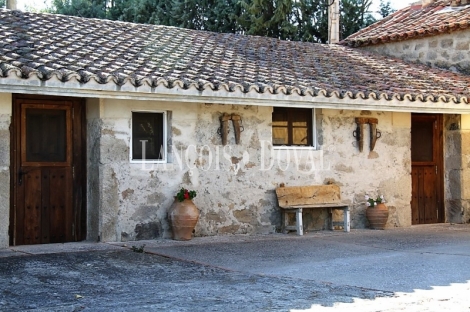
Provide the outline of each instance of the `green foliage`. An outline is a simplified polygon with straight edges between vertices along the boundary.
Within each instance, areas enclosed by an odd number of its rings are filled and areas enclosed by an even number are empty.
[[[5,8],[6,2],[6,0],[0,0],[0,8]]]
[[[188,190],[184,188],[182,188],[177,192],[176,196],[177,200],[181,202],[187,199],[191,200],[196,197],[197,194],[196,191],[192,190]]]
[[[328,41],[328,7],[324,0],[300,0],[295,2],[294,11],[294,25],[296,25],[296,38],[293,40],[303,41],[325,43]]]
[[[384,18],[389,15],[395,12],[396,10],[391,7],[391,5],[390,1],[388,1],[384,2],[384,0],[380,0],[379,11],[378,13]]]
[[[138,253],[144,253],[144,249],[146,245],[144,244],[138,247],[133,245],[131,248],[132,251]]]
[[[49,12],[86,17],[103,18],[138,23],[155,24],[226,33],[239,33],[273,37],[278,39],[326,43],[328,39],[328,5],[332,0],[52,0],[52,7]],[[376,21],[368,11],[372,0],[334,0],[340,1],[341,13],[340,25],[341,39]]]
[[[292,24],[293,10],[294,5],[292,0],[256,0],[248,1],[242,0],[241,3],[243,10],[242,14],[239,20],[240,23],[247,34],[265,36],[283,39],[292,39],[296,33],[296,27]]]
[[[374,207],[378,204],[383,203],[385,203],[385,200],[383,195],[377,196],[376,198],[370,197],[370,196],[366,194],[365,196],[366,204],[367,207]]]
[[[206,10],[204,25],[203,29],[210,31],[226,33],[237,33],[241,32],[241,26],[238,22],[238,18],[242,13],[242,7],[239,2],[239,0],[210,0],[208,4],[208,9]]]
[[[363,28],[372,24],[376,21],[374,17],[368,11],[373,0],[342,0],[340,4],[341,17],[340,30],[341,35],[341,39],[343,39]]]
[[[106,18],[106,0],[52,0],[52,9],[53,13],[69,15],[92,18]]]

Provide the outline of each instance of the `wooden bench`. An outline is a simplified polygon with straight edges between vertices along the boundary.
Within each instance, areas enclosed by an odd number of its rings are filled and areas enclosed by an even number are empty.
[[[323,185],[301,186],[288,187],[282,186],[276,189],[276,193],[279,205],[282,210],[283,224],[283,232],[285,233],[290,230],[296,230],[298,235],[303,235],[303,228],[302,213],[303,209],[328,209],[329,217],[329,229],[333,231],[333,218],[332,211],[338,209],[344,212],[343,228],[345,232],[350,232],[350,215],[349,206],[341,201],[340,188],[336,185],[332,184],[330,185]],[[288,213],[295,213],[296,217],[296,225],[289,225]]]

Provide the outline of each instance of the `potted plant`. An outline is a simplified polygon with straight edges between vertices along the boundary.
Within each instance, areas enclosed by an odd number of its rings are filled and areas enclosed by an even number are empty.
[[[366,214],[368,220],[371,228],[376,229],[384,229],[387,222],[389,213],[388,208],[385,204],[385,200],[383,194],[375,198],[375,199],[366,194],[365,197],[367,207]]]
[[[178,240],[191,240],[193,231],[197,223],[199,216],[199,211],[193,202],[192,199],[196,197],[196,191],[182,188],[175,194],[175,200],[169,210],[169,218],[171,222],[172,231],[173,235],[173,239]]]

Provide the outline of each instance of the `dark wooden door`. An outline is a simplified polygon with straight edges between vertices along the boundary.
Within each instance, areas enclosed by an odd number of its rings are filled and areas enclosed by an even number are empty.
[[[412,179],[412,199],[411,203],[412,211],[412,224],[424,224],[444,222],[443,189],[443,149],[442,126],[442,115],[432,114],[412,114],[411,137]]]
[[[37,99],[26,97],[15,97],[13,108],[13,123],[12,179],[13,205],[11,222],[13,226],[12,245],[70,242],[84,239],[84,214],[83,161],[83,139],[82,126],[83,106],[80,100],[51,98]]]

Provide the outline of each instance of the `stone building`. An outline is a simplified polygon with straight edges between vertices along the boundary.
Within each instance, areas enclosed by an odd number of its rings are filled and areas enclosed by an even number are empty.
[[[402,59],[408,62],[420,63],[435,68],[447,69],[470,76],[470,1],[464,0],[421,0],[352,35],[344,40],[341,44],[382,55]],[[466,150],[470,143],[470,134],[465,115],[444,115],[444,161],[445,175],[444,179],[446,216],[448,222],[469,222],[470,195],[468,181],[470,173]]]
[[[274,190],[279,184],[294,185],[335,183],[341,186],[343,200],[351,205],[351,228],[366,228],[364,194],[385,195],[390,211],[387,227],[405,227],[415,223],[445,222],[461,216],[460,221],[468,221],[470,208],[463,205],[458,211],[448,204],[467,192],[464,175],[459,181],[460,193],[444,182],[444,176],[456,174],[444,166],[443,159],[467,164],[470,156],[467,148],[447,141],[455,129],[470,129],[469,76],[402,61],[343,46],[281,41],[277,39],[207,32],[152,25],[144,25],[56,15],[0,10],[0,215],[0,246],[80,240],[122,241],[170,236],[167,212],[181,186],[198,191],[194,201],[202,213],[194,235],[271,233],[279,230],[281,221]],[[369,126],[365,128],[362,153],[354,136],[356,117],[376,118],[381,136],[371,151]],[[230,123],[227,144],[222,144],[220,119],[224,114],[240,117],[241,135],[237,143],[234,134],[235,121]],[[306,230],[326,229],[326,211],[314,211],[304,216]],[[415,155],[424,163],[417,183],[412,177]],[[422,188],[423,175],[430,175],[431,187]],[[410,203],[415,192],[427,200]],[[413,115],[417,117],[422,127],[412,128]],[[424,136],[412,137],[412,131]]]
[[[355,33],[344,40],[342,44],[381,54],[427,65],[431,67],[448,69],[470,75],[470,2],[466,0],[423,0],[415,3],[390,15],[376,23]]]

